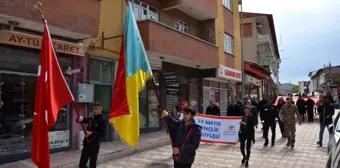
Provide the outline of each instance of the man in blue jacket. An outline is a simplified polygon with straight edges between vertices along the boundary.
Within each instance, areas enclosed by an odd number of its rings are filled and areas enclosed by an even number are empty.
[[[183,109],[183,120],[176,120],[172,117],[168,115],[168,112],[164,111],[162,113],[162,118],[165,118],[172,136],[173,148],[174,168],[191,168],[195,158],[196,152],[199,146],[201,138],[201,127],[195,123],[194,116],[196,115],[196,111],[193,109],[188,107]]]

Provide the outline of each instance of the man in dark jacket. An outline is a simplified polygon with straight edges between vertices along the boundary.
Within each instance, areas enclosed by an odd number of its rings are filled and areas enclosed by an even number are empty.
[[[215,104],[213,99],[211,99],[209,100],[210,104],[207,108],[206,111],[206,115],[210,115],[221,116],[220,112],[220,108]]]
[[[315,103],[311,98],[309,95],[307,102],[306,100],[306,106],[308,118],[309,122],[313,122],[314,113],[314,109]]]
[[[254,105],[253,107],[251,100],[247,100],[245,103],[244,109],[246,109],[245,106],[249,106],[250,108],[251,117],[253,121],[252,120],[253,127],[257,127],[258,121],[257,117],[258,119],[257,109]],[[253,128],[254,132],[253,134],[253,138],[252,140],[254,144],[255,142],[255,131]],[[244,113],[243,116],[245,115]]]
[[[182,110],[184,115],[183,120],[176,120],[169,116],[167,112],[163,111],[161,116],[166,119],[167,123],[172,135],[175,135],[172,137],[173,147],[174,168],[191,168],[195,158],[196,152],[199,146],[201,138],[201,127],[195,123],[194,116],[196,115],[196,111],[191,108],[186,108]]]
[[[301,120],[304,121],[305,119],[306,109],[305,105],[306,107],[306,102],[301,95],[300,95],[296,103],[296,105],[298,109],[301,116]]]
[[[242,111],[241,107],[237,102],[236,104],[235,97],[232,97],[231,99],[231,103],[228,107],[227,112],[227,116],[242,116]]]
[[[319,104],[318,109],[320,125],[319,140],[317,143],[320,147],[323,145],[323,136],[325,128],[327,128],[332,122],[332,116],[333,116],[335,111],[334,106],[334,104],[330,102],[332,101],[329,96],[324,96],[323,100],[324,101]]]
[[[275,144],[275,135],[276,125],[276,121],[278,118],[278,113],[279,113],[277,108],[274,104],[275,102],[271,100],[268,100],[267,104],[264,107],[264,111],[260,114],[262,119],[263,119],[262,122],[264,126],[264,136],[265,140],[264,147],[267,147],[269,142],[268,137],[269,128],[271,129],[272,137],[271,142],[271,146],[274,146]]]
[[[76,120],[76,122],[81,123],[87,124],[87,128],[85,133],[85,137],[83,141],[83,147],[79,164],[79,168],[87,168],[86,164],[90,158],[90,168],[96,168],[96,162],[100,147],[100,138],[105,136],[105,124],[103,119],[102,118],[102,111],[103,107],[102,104],[97,102],[93,104],[93,108],[94,116],[90,118],[84,118],[80,115]]]
[[[250,157],[251,149],[251,141],[253,140],[254,136],[254,117],[251,113],[251,109],[252,107],[247,104],[252,104],[251,103],[249,100],[249,103],[246,103],[244,107],[244,114],[241,122],[240,123],[240,130],[239,135],[240,143],[240,147],[243,158],[241,162],[243,164],[245,164],[245,167],[249,167],[249,163],[248,162]],[[245,144],[246,146],[247,153],[245,153]]]

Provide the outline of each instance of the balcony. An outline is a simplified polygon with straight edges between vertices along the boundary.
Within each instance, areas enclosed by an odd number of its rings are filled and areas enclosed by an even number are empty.
[[[217,47],[196,37],[180,32],[172,28],[167,26],[160,23],[148,20],[138,22],[139,29],[146,49],[149,57],[164,57],[164,61],[173,62],[177,64],[181,64],[185,66],[207,68],[215,68],[219,66],[218,51]]]
[[[216,18],[217,14],[217,0],[160,0],[162,4],[163,10],[166,10],[177,9],[189,15],[198,20],[204,20]]]
[[[56,1],[49,1],[45,3],[42,0],[43,4],[44,14],[49,24],[50,31],[52,35],[74,39],[83,39],[96,36],[98,32],[99,19],[100,15],[100,6],[101,2],[93,0],[72,0],[72,4],[77,4],[77,7],[75,8],[71,5],[69,0],[58,0]],[[43,31],[43,26],[40,14],[33,6],[36,5],[32,2],[24,1],[17,1],[9,2],[0,0],[0,24],[6,24],[8,25],[10,21],[15,23],[18,25],[15,27],[41,32]]]

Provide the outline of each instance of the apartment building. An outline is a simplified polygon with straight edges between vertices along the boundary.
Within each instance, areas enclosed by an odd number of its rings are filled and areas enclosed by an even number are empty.
[[[40,50],[42,40],[41,36],[44,28],[41,16],[35,5],[32,1],[0,1],[0,100],[0,164],[14,161],[30,157],[31,146],[32,126],[35,96],[36,76],[38,69]],[[77,103],[65,107],[65,110],[59,112],[57,122],[54,127],[50,129],[49,136],[51,152],[62,151],[77,147],[75,139],[77,138],[80,125],[74,122],[76,115],[75,106],[82,116],[87,110],[88,103],[78,99],[77,92],[78,85],[86,82],[86,76],[87,69],[84,63],[86,48],[81,40],[97,36],[100,12],[100,2],[91,0],[74,0],[71,2],[77,4],[77,8],[73,8],[68,0],[53,1],[43,2],[43,8],[58,59],[63,72],[76,69],[81,70],[72,75],[65,75],[65,78],[75,96]]]
[[[270,95],[277,94],[277,91],[279,79],[280,56],[277,42],[274,21],[272,14],[253,13],[249,13],[245,12],[242,14],[244,30],[243,34],[244,42],[245,74],[246,72],[245,80],[247,84],[245,89],[246,89],[249,97],[257,97],[259,100],[263,94]]]
[[[185,0],[133,0],[131,3],[144,45],[146,49],[153,73],[158,85],[163,105],[170,111],[174,105],[183,100],[197,100],[196,110],[203,114],[209,103],[211,97],[220,106],[222,113],[226,113],[226,111],[230,97],[235,94],[235,89],[236,83],[241,81],[240,36],[239,15],[238,6],[239,4],[237,0]],[[119,58],[120,43],[126,8],[125,0],[109,1],[111,0],[103,0],[102,3],[99,31],[99,36],[95,38],[86,40],[88,47],[87,52],[89,56],[89,81],[95,84],[95,88],[100,87],[106,93],[112,89],[113,83],[107,83],[92,79],[95,75],[91,76],[91,71],[96,71],[99,64],[107,64],[107,62],[112,62],[113,75]],[[140,112],[140,118],[141,133],[155,131],[162,129],[162,123],[158,113],[159,109],[158,103],[153,91],[151,83],[147,83],[147,88],[140,93],[140,101],[141,105]],[[105,94],[106,98],[102,94],[100,99],[109,99],[110,94]],[[111,140],[118,139],[113,132]]]
[[[340,73],[340,67],[339,65],[337,66],[331,66],[323,68],[318,69],[320,70],[310,72],[308,75],[310,79],[310,84],[309,89],[310,87],[310,92],[317,92],[322,93],[331,92],[334,94],[336,94],[340,89],[337,83],[334,82],[336,82],[336,78],[339,77]]]

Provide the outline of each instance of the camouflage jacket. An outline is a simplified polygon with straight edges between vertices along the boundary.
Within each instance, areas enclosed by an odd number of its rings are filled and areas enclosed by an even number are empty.
[[[288,122],[294,122],[295,124],[296,119],[295,115],[297,115],[299,119],[300,117],[300,115],[298,109],[296,105],[292,104],[289,107],[286,103],[285,106],[284,104],[280,110],[280,116],[282,117],[283,121]]]

